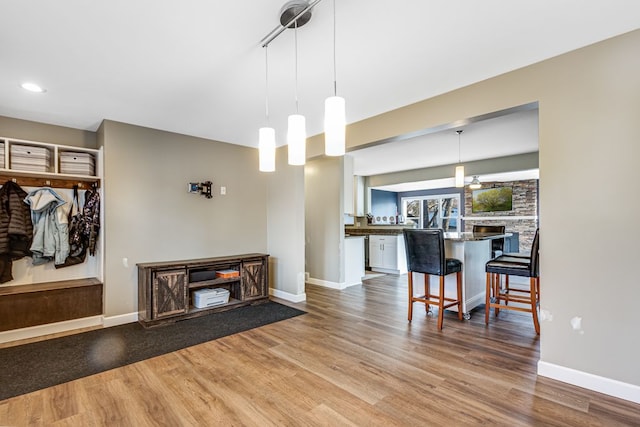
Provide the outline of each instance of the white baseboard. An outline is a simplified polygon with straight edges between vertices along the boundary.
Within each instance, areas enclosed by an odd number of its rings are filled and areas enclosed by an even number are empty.
[[[347,288],[351,286],[362,285],[362,281],[350,283],[343,282],[343,283],[334,282],[323,280],[312,278],[306,280],[308,283],[328,288],[342,290]]]
[[[62,333],[84,328],[95,327],[109,327],[138,321],[138,313],[134,312],[121,315],[108,317],[100,316],[95,316],[53,323],[18,329],[0,332],[0,343],[4,343],[40,337],[53,334]]]
[[[306,293],[300,294],[294,294],[283,291],[276,289],[270,288],[269,292],[272,296],[296,303],[306,301]]]
[[[138,321],[138,312],[132,312],[134,313],[129,313],[115,316],[103,317],[103,327],[110,327],[129,323],[133,323]]]
[[[537,371],[538,375],[571,384],[611,396],[627,400],[636,403],[640,403],[640,386],[630,384],[584,372],[541,361],[539,361]]]
[[[12,330],[0,332],[0,343],[4,343],[21,340],[39,337],[47,335],[71,331],[72,330],[90,327],[102,326],[102,316],[94,316],[84,318],[65,321]]]

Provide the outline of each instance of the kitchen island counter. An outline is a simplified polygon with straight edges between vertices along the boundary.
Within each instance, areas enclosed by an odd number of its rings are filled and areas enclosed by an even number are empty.
[[[413,225],[369,225],[360,227],[354,226],[345,226],[345,233],[354,236],[358,235],[362,236],[369,235],[398,235],[402,234],[404,229],[411,229],[416,227]]]

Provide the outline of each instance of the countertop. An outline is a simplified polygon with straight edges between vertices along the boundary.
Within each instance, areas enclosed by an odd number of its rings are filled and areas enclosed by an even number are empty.
[[[402,234],[404,229],[411,229],[415,227],[412,225],[368,225],[364,227],[350,226],[345,226],[345,237],[358,237],[372,235],[398,235]],[[444,235],[445,240],[458,241],[472,241],[489,240],[510,237],[511,233],[498,234],[494,233],[482,233],[462,232],[445,232]]]
[[[353,236],[378,235],[395,235],[402,234],[404,229],[411,229],[415,227],[414,225],[368,225],[366,226],[345,226],[345,234]]]
[[[471,241],[490,240],[504,238],[509,237],[513,234],[510,233],[499,234],[493,233],[484,233],[462,232],[445,232],[444,235],[445,240],[460,241]]]

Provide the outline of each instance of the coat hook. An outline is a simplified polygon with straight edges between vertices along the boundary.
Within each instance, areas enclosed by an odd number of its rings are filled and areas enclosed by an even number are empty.
[[[46,186],[50,186],[51,184],[50,180],[45,180],[45,184]]]
[[[16,178],[12,178],[11,181],[15,183],[17,183],[17,179]]]

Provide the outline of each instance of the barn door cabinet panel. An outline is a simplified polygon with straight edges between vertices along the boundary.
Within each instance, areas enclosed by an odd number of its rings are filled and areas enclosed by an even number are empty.
[[[138,317],[141,324],[147,327],[202,315],[268,300],[268,254],[247,254],[242,255],[155,263],[138,263]],[[214,299],[210,304],[196,306],[196,293],[200,291],[206,293],[208,289],[215,289],[229,298]]]
[[[266,259],[262,258],[260,259],[243,261],[241,275],[242,279],[241,283],[242,293],[242,299],[247,300],[261,298],[268,294],[267,283],[267,266]]]
[[[176,269],[178,270],[160,271],[154,272],[153,276],[152,301],[153,305],[152,309],[154,318],[161,318],[178,314],[186,313],[188,308],[187,303],[187,275],[185,269]]]

